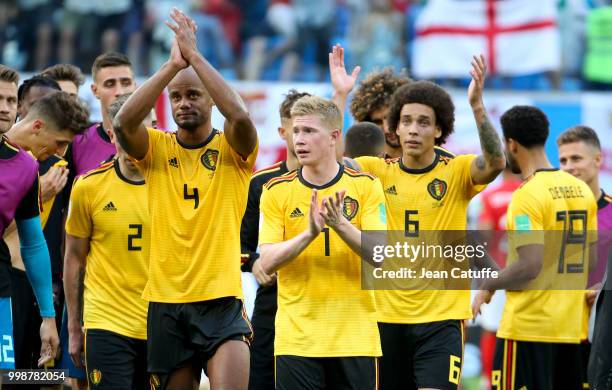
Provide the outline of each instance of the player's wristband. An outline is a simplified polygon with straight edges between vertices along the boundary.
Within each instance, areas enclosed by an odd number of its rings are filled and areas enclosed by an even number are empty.
[[[51,271],[51,263],[48,248],[43,234],[40,217],[36,217],[28,219],[16,221],[21,245],[20,251],[26,269],[26,273],[29,279],[38,302],[40,310],[41,317],[55,317],[55,312],[53,304],[53,293]]]

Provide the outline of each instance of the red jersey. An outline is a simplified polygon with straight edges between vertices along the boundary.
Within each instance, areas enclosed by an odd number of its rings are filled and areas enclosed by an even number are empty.
[[[479,218],[479,223],[486,223],[492,225],[494,231],[505,231],[506,227],[506,215],[508,206],[512,198],[512,193],[520,186],[521,181],[517,179],[510,179],[490,188],[482,194],[481,200],[482,204],[482,209]],[[496,234],[490,246],[490,253],[501,267],[505,266],[507,251],[507,239],[502,234]]]

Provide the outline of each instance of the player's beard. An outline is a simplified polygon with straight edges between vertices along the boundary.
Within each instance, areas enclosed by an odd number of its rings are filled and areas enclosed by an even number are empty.
[[[506,153],[506,155],[507,167],[510,168],[511,172],[515,174],[521,174],[522,172],[517,162],[512,156],[510,153]]]
[[[206,123],[206,116],[199,113],[194,113],[193,117],[187,118],[183,118],[175,117],[175,121],[180,128],[190,132],[194,132],[195,131],[204,124]]]
[[[385,133],[385,141],[388,146],[392,148],[398,148],[401,146],[399,138],[400,137],[395,134]]]

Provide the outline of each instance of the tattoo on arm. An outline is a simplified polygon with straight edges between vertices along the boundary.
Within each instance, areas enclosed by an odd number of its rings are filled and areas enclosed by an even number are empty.
[[[482,156],[478,156],[476,159],[476,167],[480,170],[484,170],[486,167],[486,162],[484,157]]]
[[[487,162],[491,161],[492,159],[503,158],[504,156],[501,141],[494,127],[491,123],[485,110],[479,113],[477,122],[481,147],[483,152],[483,156],[480,155],[476,163],[479,170],[484,170]]]

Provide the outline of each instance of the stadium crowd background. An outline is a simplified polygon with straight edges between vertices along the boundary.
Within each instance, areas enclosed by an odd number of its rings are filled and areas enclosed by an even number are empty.
[[[200,49],[214,66],[231,80],[301,81],[306,82],[327,81],[327,49],[331,43],[341,43],[346,49],[347,65],[360,64],[365,72],[380,66],[392,66],[397,70],[405,68],[411,76],[417,35],[416,26],[423,10],[436,0],[109,0],[105,1],[61,0],[5,0],[0,3],[0,62],[25,72],[35,72],[55,63],[72,63],[83,69],[89,69],[96,54],[112,50],[128,53],[138,76],[149,76],[167,57],[172,35],[162,23],[170,8],[174,6],[188,11],[198,24]],[[606,0],[542,0],[537,3],[550,3],[557,10],[551,17],[556,23],[560,40],[549,45],[560,45],[558,66],[531,74],[492,75],[488,87],[502,89],[575,91],[585,89],[609,90],[612,86],[612,76],[602,75],[600,70],[612,61],[612,51],[596,45],[601,37],[611,34],[611,2]],[[441,76],[436,80],[448,86],[466,86],[470,78],[458,79]],[[585,73],[585,59],[596,55],[598,64]]]

